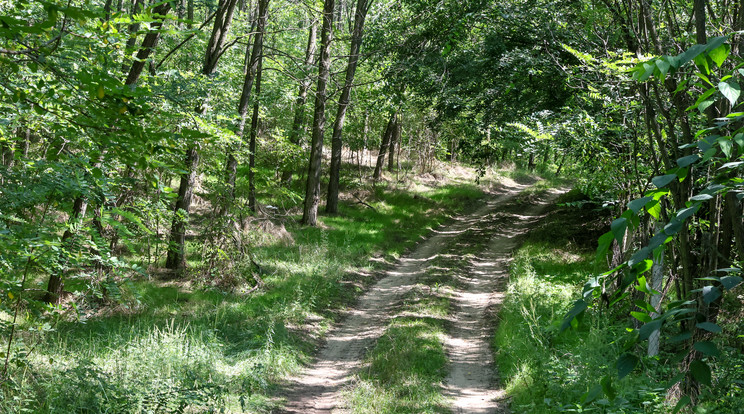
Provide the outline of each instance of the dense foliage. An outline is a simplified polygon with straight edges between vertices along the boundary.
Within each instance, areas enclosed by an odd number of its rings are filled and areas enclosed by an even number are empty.
[[[95,312],[138,306],[137,283],[146,279],[189,281],[210,289],[255,292],[265,288],[257,234],[289,216],[316,227],[319,204],[325,203],[327,214],[344,213],[343,205],[367,205],[362,194],[375,194],[381,181],[397,182],[412,172],[429,172],[438,161],[464,160],[484,172],[494,165],[515,165],[549,175],[571,176],[588,199],[568,203],[574,209],[590,202],[611,210],[616,217],[598,243],[596,271],[573,306],[565,310],[564,335],[583,329],[581,322],[608,310],[618,325],[616,376],[607,376],[583,397],[582,404],[616,397],[612,382],[656,363],[664,368],[648,371],[666,384],[651,400],[666,392],[677,406],[715,404],[705,400],[718,383],[736,384],[742,376],[727,369],[727,361],[741,361],[741,262],[744,258],[743,187],[744,113],[740,111],[744,5],[706,0],[651,2],[647,0],[370,1],[214,0],[0,0],[0,318],[3,396],[18,399],[19,376],[35,346],[62,323],[80,322]],[[113,411],[180,410],[217,404],[222,391],[209,385],[162,390],[162,401],[125,402],[129,378],[121,378]],[[80,363],[63,374],[85,385],[108,368]],[[200,337],[203,353],[182,370],[208,371],[214,340]],[[29,399],[51,401],[69,396],[46,390]],[[187,330],[172,326],[157,338],[185,337]],[[643,409],[641,397],[621,409]],[[728,399],[712,409],[737,406]],[[741,387],[730,392],[733,399],[741,398]]]

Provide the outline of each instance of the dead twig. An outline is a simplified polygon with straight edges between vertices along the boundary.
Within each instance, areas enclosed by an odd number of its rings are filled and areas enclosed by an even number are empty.
[[[377,212],[377,209],[369,204],[360,199],[358,195],[357,194],[353,194],[353,196],[359,201],[355,204],[361,204]]]

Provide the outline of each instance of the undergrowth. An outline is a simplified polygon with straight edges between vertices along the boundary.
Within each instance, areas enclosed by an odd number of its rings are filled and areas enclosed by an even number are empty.
[[[642,368],[618,381],[616,361],[624,351],[623,334],[628,323],[617,311],[610,313],[603,304],[588,309],[580,329],[560,330],[566,312],[581,294],[582,286],[590,276],[607,270],[593,261],[597,238],[609,222],[607,212],[589,201],[577,191],[571,191],[558,199],[558,204],[529,234],[525,242],[515,254],[510,273],[510,281],[493,341],[494,352],[503,383],[510,398],[512,411],[522,413],[594,412],[599,413],[654,413],[671,412],[673,407],[666,405],[667,382],[674,374],[675,362],[662,352],[661,357],[644,359]],[[719,368],[717,387],[706,389],[694,413],[741,412],[735,402],[742,396],[741,354],[736,345],[722,346],[733,365]],[[731,314],[742,311],[739,305],[732,307],[723,306],[733,323],[740,325],[740,319]]]
[[[257,238],[250,250],[265,286],[247,295],[238,289],[226,290],[199,280],[161,281],[141,278],[123,286],[122,302],[95,307],[76,307],[75,297],[56,310],[44,332],[31,334],[26,329],[11,351],[10,380],[0,387],[0,412],[69,413],[269,412],[282,403],[273,396],[279,383],[307,363],[317,343],[340,309],[346,306],[372,281],[377,270],[402,254],[435,227],[483,195],[481,188],[471,183],[417,185],[415,191],[378,185],[365,200],[369,207],[352,201],[341,203],[339,215],[322,217],[320,227],[302,227],[293,220],[284,221],[293,242]],[[392,343],[404,337],[436,344],[437,328],[427,322],[402,318],[390,333]],[[198,250],[198,240],[191,240],[190,252]],[[29,323],[39,320],[29,313],[24,316]],[[421,387],[428,387],[429,378],[420,378]],[[421,389],[411,389],[410,396],[418,395]],[[442,353],[436,347],[424,352]],[[414,363],[415,355],[403,358]],[[252,278],[245,274],[246,284]]]

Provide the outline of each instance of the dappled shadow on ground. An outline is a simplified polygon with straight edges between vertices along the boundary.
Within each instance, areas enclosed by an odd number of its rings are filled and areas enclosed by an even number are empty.
[[[527,227],[540,218],[538,214],[544,201],[555,196],[545,193],[517,199],[505,204],[506,196],[494,200],[471,214],[455,219],[449,227],[433,230],[433,237],[427,240],[389,272],[387,277],[371,288],[336,331],[331,333],[315,364],[294,384],[288,394],[287,413],[329,412],[340,407],[340,395],[362,363],[364,353],[374,345],[376,339],[392,335],[391,329],[399,329],[399,320],[411,320],[429,327],[445,326],[450,333],[444,341],[453,367],[445,391],[461,412],[493,412],[500,406],[495,400],[502,394],[490,389],[494,379],[490,348],[486,339],[488,326],[485,315],[495,300],[500,300],[501,295],[493,293],[505,284],[507,257],[523,236]],[[417,308],[424,308],[423,304],[449,294],[438,292],[442,285],[452,293],[453,317],[417,314]],[[402,398],[399,403],[392,400],[386,408],[390,412],[421,412],[422,406],[407,411],[408,400]],[[382,372],[372,371],[367,378],[385,389]],[[396,376],[416,372],[416,368],[397,367]],[[402,305],[407,312],[398,314]],[[389,322],[391,327],[384,331]]]
[[[325,227],[305,228],[291,222],[286,223],[296,242],[253,246],[251,253],[260,265],[265,287],[249,295],[226,292],[188,279],[167,281],[134,281],[121,287],[127,307],[114,308],[106,315],[99,314],[84,321],[60,322],[36,349],[34,354],[43,370],[37,374],[58,379],[48,382],[59,396],[67,392],[82,402],[107,392],[114,402],[87,402],[121,412],[148,399],[157,404],[167,399],[193,407],[220,406],[214,399],[231,398],[233,407],[245,405],[247,410],[267,410],[274,404],[270,401],[250,402],[256,397],[268,395],[279,380],[308,360],[329,320],[337,317],[338,310],[351,303],[359,290],[376,279],[375,271],[386,267],[421,238],[431,228],[440,226],[443,212],[476,199],[482,194],[475,185],[441,186],[420,197],[398,190],[372,194],[368,200],[377,210],[353,203],[342,203],[340,215],[322,218]],[[408,258],[412,268],[437,259],[435,255]],[[197,251],[200,239],[190,239],[190,251]],[[384,294],[397,295],[393,286],[382,290]],[[71,402],[58,403],[57,407],[78,407]],[[111,384],[111,389],[96,388],[100,383]],[[71,394],[71,386],[80,390]],[[79,381],[70,378],[88,378]]]

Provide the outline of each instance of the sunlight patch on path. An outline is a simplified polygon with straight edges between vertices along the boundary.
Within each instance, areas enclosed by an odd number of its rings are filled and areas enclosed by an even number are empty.
[[[345,408],[341,396],[344,390],[349,388],[356,372],[360,369],[365,355],[382,335],[405,294],[415,286],[417,280],[437,257],[453,256],[468,262],[459,276],[465,287],[454,294],[453,328],[445,342],[451,362],[451,370],[444,392],[452,401],[456,413],[488,413],[503,411],[503,391],[493,387],[497,384],[489,343],[489,327],[485,319],[488,307],[500,303],[503,293],[497,293],[506,286],[506,258],[516,245],[517,239],[535,218],[531,210],[539,211],[540,206],[527,207],[525,211],[506,217],[498,210],[527,185],[514,185],[473,213],[458,218],[447,227],[435,230],[430,238],[423,242],[363,295],[354,309],[347,312],[342,322],[329,333],[325,344],[318,354],[316,362],[294,381],[287,395],[286,413],[343,413]],[[473,233],[483,246],[477,246],[479,253],[475,256],[461,254],[461,246],[471,247],[468,240]]]

